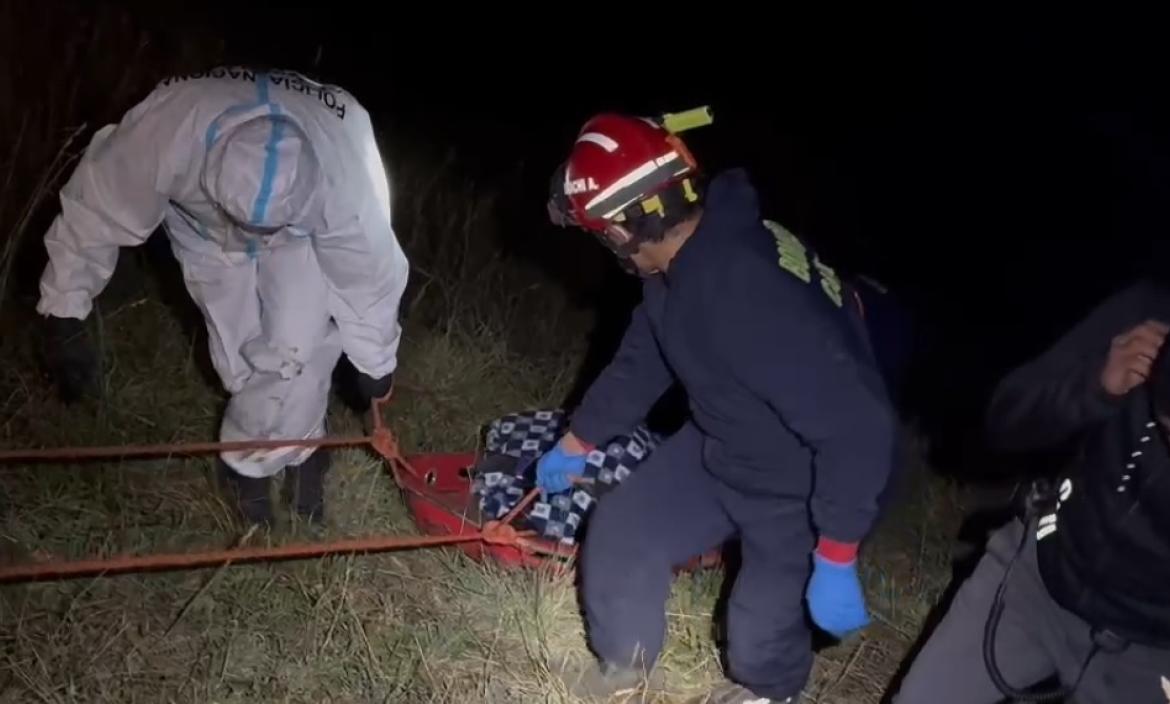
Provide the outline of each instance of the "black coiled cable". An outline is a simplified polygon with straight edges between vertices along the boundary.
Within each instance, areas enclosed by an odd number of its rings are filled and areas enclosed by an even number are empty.
[[[1071,697],[1079,686],[1091,661],[1102,648],[1101,642],[1094,633],[1093,643],[1080,668],[1077,678],[1071,686],[1061,686],[1053,690],[1035,693],[1031,693],[1016,688],[1007,682],[999,668],[995,653],[995,642],[996,634],[1005,606],[1004,600],[1010,576],[1015,565],[1025,549],[1030,534],[1036,527],[1035,516],[1027,515],[1021,539],[998,587],[985,625],[983,643],[983,660],[988,673],[997,689],[1010,700],[1024,704],[1044,704],[1063,701]],[[1030,500],[1028,514],[1033,513],[1032,504]]]

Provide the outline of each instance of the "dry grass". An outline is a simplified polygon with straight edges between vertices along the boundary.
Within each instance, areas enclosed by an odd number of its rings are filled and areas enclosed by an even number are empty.
[[[434,551],[5,587],[0,590],[0,701],[117,701],[460,702],[569,701],[550,672],[565,658],[586,658],[574,589],[565,574],[509,573],[450,552]],[[203,438],[214,432],[221,395],[198,373],[201,349],[151,290],[101,317],[106,349],[105,401],[70,410],[58,405],[32,369],[32,347],[26,338],[6,337],[0,350],[9,361],[0,380],[0,441],[4,446]],[[214,487],[206,460],[4,469],[0,483],[5,509],[0,525],[4,559],[19,560],[226,545],[240,537]],[[936,484],[917,485],[872,546],[865,577],[878,622],[863,637],[822,651],[810,688],[813,702],[876,702],[947,578],[950,496],[935,496]],[[495,338],[414,329],[403,346],[403,391],[389,417],[410,449],[464,449],[473,445],[479,425],[502,412],[557,402],[567,386],[564,366],[528,367]],[[719,675],[711,618],[722,574],[709,572],[679,578],[670,605],[670,634],[663,663],[674,692],[693,692]],[[395,488],[379,463],[364,451],[340,452],[329,482],[330,536],[413,531]],[[337,432],[358,431],[359,418],[337,406],[332,417]],[[297,526],[287,525],[253,540],[285,541],[298,536]]]

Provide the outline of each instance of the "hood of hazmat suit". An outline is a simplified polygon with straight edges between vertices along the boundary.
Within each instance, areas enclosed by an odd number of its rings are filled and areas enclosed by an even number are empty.
[[[279,114],[264,114],[247,120],[213,136],[201,178],[201,184],[208,197],[239,226],[260,231],[275,229],[300,222],[313,208],[320,181],[318,160],[305,133],[293,120]]]

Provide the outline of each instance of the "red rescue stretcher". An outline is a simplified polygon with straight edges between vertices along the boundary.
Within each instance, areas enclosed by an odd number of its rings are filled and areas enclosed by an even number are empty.
[[[318,558],[338,554],[365,554],[436,547],[456,546],[474,560],[491,561],[510,568],[538,568],[550,565],[567,565],[576,554],[576,546],[567,546],[514,526],[537,493],[533,491],[505,517],[498,521],[483,521],[472,489],[471,472],[478,460],[476,453],[418,454],[404,458],[393,435],[382,423],[378,409],[384,398],[374,402],[374,432],[358,437],[329,437],[303,440],[260,440],[75,448],[39,448],[0,450],[0,465],[11,462],[39,462],[166,457],[298,446],[315,448],[369,446],[384,458],[414,521],[424,536],[370,536],[318,542],[250,546],[179,553],[118,555],[88,559],[0,565],[0,584],[218,566],[222,565]],[[712,550],[676,568],[681,572],[721,565],[721,553]]]
[[[482,530],[484,523],[479,511],[477,497],[472,493],[471,472],[479,459],[475,453],[415,454],[406,460],[415,472],[394,470],[395,481],[403,492],[406,504],[417,527],[425,534],[439,536],[474,534]],[[518,541],[518,545],[504,545],[481,542],[459,543],[457,547],[476,561],[492,561],[510,568],[542,568],[575,557],[577,547],[538,537],[529,537]],[[720,551],[711,550],[678,567],[679,571],[693,571],[722,565]]]

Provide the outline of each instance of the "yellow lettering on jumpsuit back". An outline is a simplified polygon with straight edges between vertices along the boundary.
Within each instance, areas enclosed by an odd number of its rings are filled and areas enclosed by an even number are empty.
[[[779,266],[806,283],[811,283],[811,269],[807,249],[796,236],[774,221],[764,219],[763,223],[773,235],[779,255]],[[841,281],[832,268],[822,262],[814,254],[812,264],[816,268],[822,289],[828,298],[839,308],[843,305]]]

